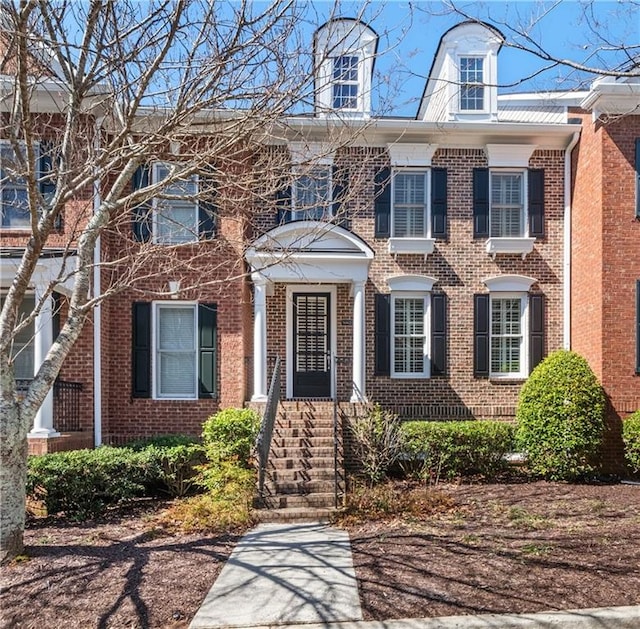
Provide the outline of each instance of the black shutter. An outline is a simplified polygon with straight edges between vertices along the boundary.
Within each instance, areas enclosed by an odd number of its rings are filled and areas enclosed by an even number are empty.
[[[640,279],[636,283],[636,373],[640,375]]]
[[[148,201],[139,204],[133,208],[132,215],[132,231],[135,240],[139,242],[148,242],[151,238],[152,226],[151,203]],[[135,172],[132,179],[132,186],[134,190],[141,189],[148,186],[150,182],[150,165],[141,165]]]
[[[528,203],[529,225],[529,236],[542,238],[545,234],[544,205],[544,169],[530,169],[528,173]]]
[[[43,199],[45,206],[49,205],[54,195],[56,190],[54,166],[54,148],[52,143],[43,141],[40,145],[39,174],[39,191]],[[54,223],[54,229],[61,230],[63,226],[61,211],[55,218]]]
[[[545,353],[545,304],[544,295],[530,295],[529,300],[529,373],[543,360]]]
[[[199,398],[212,398],[216,396],[217,389],[216,385],[217,369],[216,371],[217,355],[217,306],[214,304],[198,304],[198,340],[199,362]]]
[[[488,377],[490,373],[489,367],[490,345],[490,298],[488,294],[476,294],[474,297],[474,375],[477,377]]]
[[[349,174],[347,168],[338,168],[334,164],[332,174],[332,214],[335,218],[338,225],[346,227],[348,223],[348,217],[344,203],[347,193],[348,188]]]
[[[635,144],[635,160],[636,182],[636,200],[635,217],[640,220],[640,138],[637,138]]]
[[[60,313],[62,304],[62,295],[59,293],[54,291],[52,294],[52,306],[53,310],[52,315],[52,337],[54,341],[56,340],[59,335],[61,327],[61,317]]]
[[[216,203],[217,191],[216,180],[212,177],[203,177],[200,181],[200,192],[202,196],[199,200],[199,235],[200,239],[210,239],[215,237],[216,231],[216,218],[218,210]]]
[[[433,168],[431,172],[431,219],[432,225],[431,234],[433,238],[439,238],[443,239],[447,237],[447,169],[443,168]]]
[[[390,295],[386,294],[375,294],[375,375],[390,376],[390,318],[391,314],[390,309]]]
[[[434,293],[431,298],[432,317],[431,318],[431,376],[446,375],[446,332],[447,328],[446,315],[446,295],[443,293]]]
[[[132,398],[151,398],[151,304],[144,302],[134,302],[132,306]]]
[[[388,167],[383,167],[376,172],[374,177],[375,195],[374,207],[375,217],[375,238],[388,238],[390,235],[391,194],[391,169]]]
[[[473,171],[473,215],[474,237],[489,237],[489,170],[486,168],[475,168]]]
[[[291,186],[287,185],[277,190],[276,195],[277,219],[277,224],[283,224],[291,221]]]

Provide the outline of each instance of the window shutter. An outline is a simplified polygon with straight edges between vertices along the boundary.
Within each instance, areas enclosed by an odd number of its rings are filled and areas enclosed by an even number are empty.
[[[203,197],[199,199],[198,205],[199,211],[199,235],[200,239],[211,239],[215,237],[216,231],[216,218],[218,211],[216,203],[217,191],[217,183],[213,177],[203,177],[199,182],[199,191]]]
[[[390,234],[391,193],[391,169],[388,167],[383,167],[377,171],[374,178],[375,194],[374,208],[375,216],[375,238],[388,238]]]
[[[529,237],[544,237],[545,231],[544,208],[544,169],[530,169],[528,173],[528,205],[529,227]]]
[[[446,332],[447,328],[446,319],[446,295],[443,293],[436,293],[431,296],[432,321],[431,319],[431,376],[446,375]]]
[[[55,194],[56,190],[54,167],[53,165],[54,159],[54,148],[52,142],[42,141],[40,145],[39,174],[39,191],[46,205],[48,205]],[[62,230],[63,226],[63,219],[61,211],[54,219],[54,229],[58,230]]]
[[[54,341],[56,340],[59,335],[61,327],[61,317],[60,313],[62,304],[62,295],[59,293],[54,291],[52,294],[52,337]]]
[[[640,375],[640,279],[636,283],[636,373]]]
[[[375,375],[390,376],[390,295],[386,294],[375,294]]]
[[[530,295],[529,300],[529,373],[543,360],[545,353],[545,306],[544,295]]]
[[[635,217],[640,220],[640,138],[637,138],[635,144],[635,160],[636,182],[636,200]]]
[[[473,214],[474,238],[483,237],[489,237],[489,170],[486,168],[475,168],[473,171]]]
[[[441,238],[443,239],[447,237],[447,169],[443,168],[433,168],[431,172],[431,217],[432,225],[431,234],[433,238]]]
[[[132,312],[132,398],[151,398],[151,304],[144,302],[133,302]]]
[[[339,226],[346,227],[348,223],[348,218],[346,208],[344,204],[348,189],[349,173],[346,168],[339,168],[334,165],[332,172],[332,214]]]
[[[490,298],[488,294],[476,294],[474,297],[474,376],[479,377],[488,377],[490,373],[489,365],[490,335]]]
[[[280,188],[276,193],[277,223],[280,225],[291,221],[291,197],[292,193],[290,185]]]
[[[151,238],[152,228],[151,203],[147,201],[134,207],[132,213],[132,231],[135,240],[139,242],[148,242]],[[134,190],[141,189],[148,186],[150,182],[150,165],[141,165],[135,172],[132,179],[132,186]]]
[[[216,396],[217,386],[216,388],[217,338],[217,308],[216,304],[198,304],[198,335],[199,367],[199,398],[212,398]]]

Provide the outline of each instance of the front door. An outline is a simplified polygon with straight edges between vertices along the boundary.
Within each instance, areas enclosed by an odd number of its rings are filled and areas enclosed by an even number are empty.
[[[294,321],[293,338],[293,397],[301,397],[326,398],[331,396],[330,313],[330,293],[293,293],[293,317]]]

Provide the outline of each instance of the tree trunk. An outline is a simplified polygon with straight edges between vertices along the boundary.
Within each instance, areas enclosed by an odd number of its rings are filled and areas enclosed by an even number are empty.
[[[2,419],[0,423],[0,497],[1,501],[0,516],[0,564],[4,564],[20,554],[24,550],[23,537],[25,522],[25,505],[28,443],[26,431],[21,429],[23,422],[21,417],[19,402],[3,399],[0,403],[0,415]]]

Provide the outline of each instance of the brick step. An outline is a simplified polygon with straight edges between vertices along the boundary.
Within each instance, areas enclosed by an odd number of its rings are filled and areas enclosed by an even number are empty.
[[[289,469],[301,470],[318,469],[329,469],[333,470],[334,466],[334,460],[333,456],[327,457],[315,457],[311,459],[304,457],[280,457],[280,458],[269,456],[269,468],[278,470]]]
[[[334,510],[333,508],[288,507],[290,508],[278,508],[270,509],[264,508],[255,510],[254,514],[258,517],[259,521],[267,523],[290,522],[318,522],[325,523],[329,521],[331,515]]]
[[[272,439],[271,448],[274,450],[282,448],[333,448],[334,441],[333,436],[313,437],[288,437],[276,436],[274,435]]]
[[[270,496],[264,500],[270,508],[277,509],[296,507],[330,508],[334,506],[335,498],[333,492],[321,492],[323,493],[302,494],[289,494]]]
[[[279,408],[284,410],[304,412],[318,412],[330,410],[333,411],[334,403],[332,400],[281,400],[279,403]]]
[[[321,415],[311,416],[296,414],[279,414],[275,423],[275,427],[307,429],[311,428],[316,429],[333,429],[333,417]]]
[[[267,482],[267,492],[273,496],[288,495],[296,494],[303,495],[330,493],[334,491],[335,485],[335,481],[327,479],[328,480],[293,481]]]
[[[290,458],[309,459],[311,463],[318,458],[328,458],[333,457],[334,451],[333,446],[327,447],[314,447],[298,446],[296,447],[287,448],[281,447],[272,448],[271,455],[274,459],[285,458]]]
[[[311,468],[302,470],[296,469],[279,469],[269,470],[266,475],[271,482],[291,482],[314,481],[329,480],[333,481],[335,473],[332,465],[330,468]]]
[[[275,425],[273,433],[273,438],[279,437],[282,438],[325,438],[333,440],[334,436],[334,431],[333,426],[329,427],[304,426],[300,427],[287,427]]]

